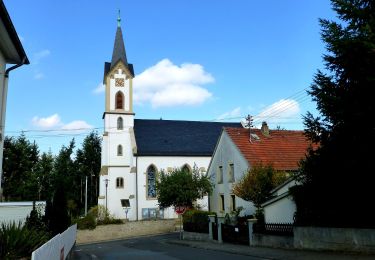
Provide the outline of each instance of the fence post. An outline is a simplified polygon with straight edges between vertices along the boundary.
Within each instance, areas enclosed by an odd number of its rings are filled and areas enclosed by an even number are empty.
[[[217,217],[218,223],[217,222],[218,234],[218,243],[223,243],[222,234],[222,224],[224,223],[225,219],[224,217]]]
[[[249,246],[253,246],[253,224],[257,222],[257,219],[253,218],[255,219],[249,219],[247,220],[248,224],[249,234]]]
[[[208,215],[209,219],[209,239],[212,240],[213,240],[213,234],[212,223],[216,222],[215,221],[215,219],[216,215]]]

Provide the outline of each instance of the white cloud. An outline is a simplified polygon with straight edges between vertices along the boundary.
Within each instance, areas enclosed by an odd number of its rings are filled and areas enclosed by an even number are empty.
[[[83,132],[81,131],[89,130],[93,129],[93,126],[82,120],[75,120],[69,123],[65,124],[62,122],[60,116],[57,114],[50,115],[52,116],[42,118],[37,116],[33,117],[32,122],[33,125],[39,128],[53,130],[65,130]]]
[[[34,65],[39,63],[41,59],[42,59],[50,55],[50,50],[46,49],[42,50],[38,52],[34,53],[33,57],[32,64],[34,64]]]
[[[217,120],[223,120],[232,118],[236,118],[241,116],[241,108],[239,107],[237,107],[232,110],[228,112],[221,114],[223,115],[218,116]]]
[[[99,83],[98,85],[93,91],[94,94],[99,94],[104,93],[105,89],[105,85],[103,83]]]
[[[42,118],[42,117],[35,116],[32,120],[32,124],[37,127],[44,128],[51,128],[61,126],[62,124],[60,117],[58,114],[57,114],[50,115],[52,116]]]
[[[163,59],[155,65],[147,69],[134,78],[134,101],[139,104],[147,103],[150,102],[152,107],[166,107],[186,105],[198,105],[203,103],[213,95],[209,91],[201,86],[202,85],[214,82],[214,78],[204,70],[203,66],[199,64],[184,63],[179,66],[174,64],[168,59]]]
[[[263,121],[266,121],[269,125],[273,125],[273,126],[285,124],[293,122],[300,121],[301,120],[300,115],[300,108],[299,104],[296,100],[290,99],[282,99],[265,108],[256,116],[254,118],[254,122],[256,122],[257,126]]]
[[[93,126],[92,126],[86,122],[81,120],[76,120],[71,122],[67,124],[66,124],[61,127],[62,130],[69,130],[75,132],[85,132],[85,131],[93,129]]]
[[[45,75],[43,73],[39,72],[38,72],[34,75],[34,79],[37,80],[44,78]]]

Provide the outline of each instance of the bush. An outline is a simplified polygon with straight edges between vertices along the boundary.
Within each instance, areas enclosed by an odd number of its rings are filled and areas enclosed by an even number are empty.
[[[212,212],[204,211],[193,209],[189,210],[187,210],[183,215],[183,229],[186,231],[202,233],[208,233],[209,231],[209,219],[208,215],[216,215],[216,213]]]
[[[102,220],[98,220],[97,222],[97,225],[101,225],[116,224],[122,224],[124,223],[122,219],[118,219],[110,217],[108,217]]]
[[[0,227],[0,259],[18,259],[23,258],[30,259],[32,252],[49,240],[49,235],[47,232],[34,229],[30,229],[25,225],[20,222],[17,224],[14,222],[10,223],[2,223]]]
[[[96,223],[95,217],[91,214],[88,214],[84,217],[76,220],[77,226],[77,228],[81,230],[84,229],[91,229],[89,230],[95,229],[97,224]]]

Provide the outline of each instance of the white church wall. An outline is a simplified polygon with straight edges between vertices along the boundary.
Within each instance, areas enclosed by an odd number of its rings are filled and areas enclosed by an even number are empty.
[[[114,75],[115,78],[114,79],[110,79],[110,87],[111,85],[110,92],[110,98],[111,100],[115,100],[116,93],[119,91],[120,91],[123,93],[124,97],[124,109],[127,111],[131,110],[130,109],[130,104],[129,100],[130,94],[129,89],[129,79],[126,80],[125,77],[126,78],[125,74],[121,74],[123,73],[121,69],[118,69]],[[124,79],[125,82],[124,87],[116,87],[115,84],[115,79],[117,78]],[[110,110],[115,110],[115,102],[110,102]]]
[[[158,208],[158,202],[156,198],[147,198],[147,174],[147,170],[150,165],[154,165],[157,169],[158,172],[163,169],[163,170],[168,171],[168,169],[177,168],[181,168],[187,163],[192,169],[195,163],[198,168],[205,167],[206,171],[211,157],[204,157],[182,156],[142,156],[138,158],[138,163],[137,167],[138,177],[138,188],[139,204],[138,213],[140,220],[142,217],[142,209],[154,209]],[[174,212],[174,208],[164,209],[164,218],[176,218],[177,216]],[[208,198],[206,197],[198,201],[202,208],[208,210]]]
[[[136,191],[135,186],[135,173],[130,173],[131,167],[110,167],[108,170],[108,175],[101,176],[100,181],[100,194],[103,199],[99,199],[99,204],[106,206],[107,202],[107,208],[110,214],[117,218],[126,219],[125,207],[124,209],[121,204],[121,199],[129,199],[130,205],[128,209],[127,218],[131,220],[136,220],[136,208],[135,195]],[[116,182],[117,178],[123,178],[124,184],[123,188],[119,187],[118,189],[116,186]],[[105,183],[106,178],[108,181],[108,186],[106,190]],[[107,189],[107,199],[105,199],[106,191]]]
[[[216,212],[220,217],[233,210],[232,199],[231,195],[233,195],[232,191],[233,185],[236,181],[240,180],[249,167],[248,163],[236,146],[232,141],[225,131],[224,131],[219,139],[218,144],[213,156],[208,170],[208,174],[214,186],[213,192],[209,199],[210,201],[210,210]],[[244,209],[241,213],[241,215],[249,215],[255,213],[255,208],[252,203],[244,200],[236,196],[235,199],[235,207],[237,208],[242,206]],[[233,164],[234,170],[234,182],[229,182],[229,174],[230,164]],[[219,166],[222,166],[222,182],[218,183]],[[224,210],[222,207],[222,199],[221,195],[224,195]]]

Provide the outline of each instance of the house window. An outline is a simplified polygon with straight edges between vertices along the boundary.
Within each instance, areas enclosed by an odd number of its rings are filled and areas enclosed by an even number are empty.
[[[234,211],[236,210],[236,204],[235,195],[231,195],[231,210]]]
[[[117,150],[117,156],[122,156],[123,154],[123,149],[122,145],[118,145]]]
[[[219,166],[217,172],[217,182],[218,184],[222,184],[223,182],[223,167],[221,166]]]
[[[189,165],[187,164],[186,164],[180,169],[183,171],[191,173],[191,169]]]
[[[116,107],[114,108],[118,109],[122,109],[124,108],[124,104],[123,99],[124,101],[124,97],[122,93],[123,92],[118,91],[116,94],[115,98],[116,102]]]
[[[124,179],[122,177],[118,177],[117,179],[116,177],[116,188],[123,188],[124,186]]]
[[[123,118],[122,117],[118,117],[117,122],[117,129],[119,130],[123,130]]]
[[[148,167],[147,172],[147,192],[147,197],[150,198],[155,198],[156,196],[156,168],[152,165]]]
[[[225,211],[225,205],[224,194],[220,194],[219,197],[220,212],[221,211]]]
[[[234,182],[234,164],[232,163],[230,163],[228,169],[228,182]]]

